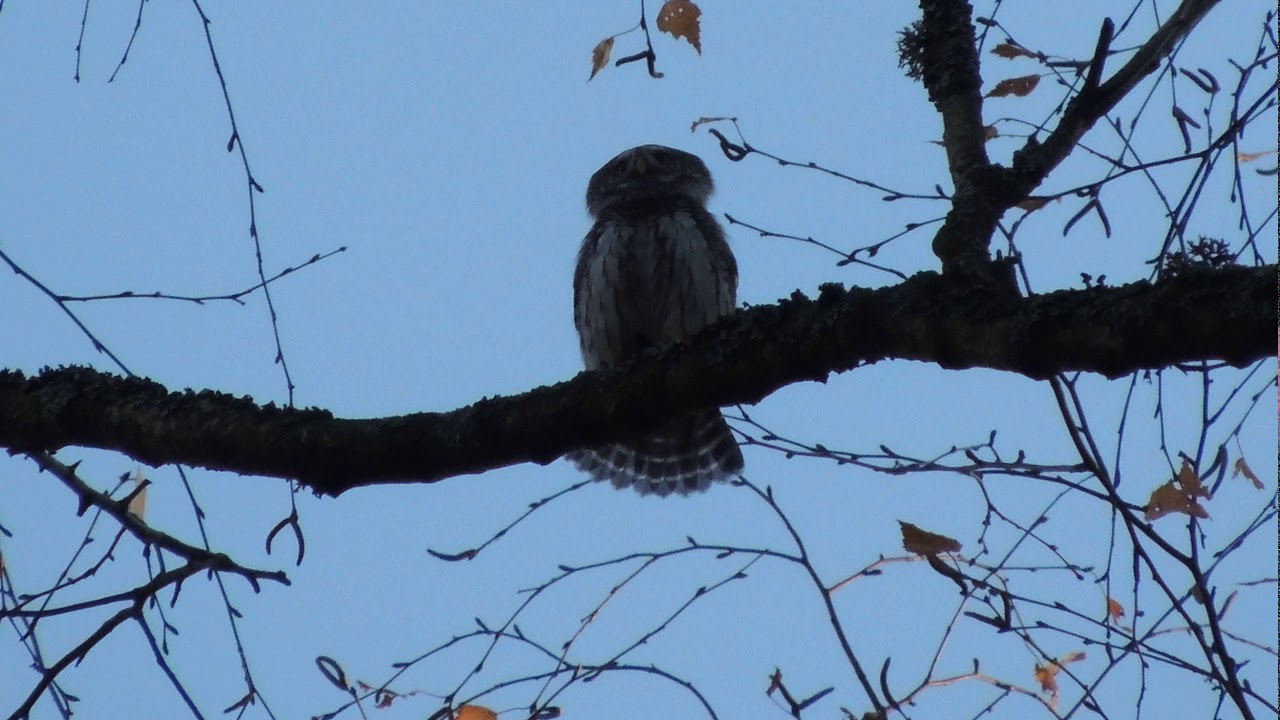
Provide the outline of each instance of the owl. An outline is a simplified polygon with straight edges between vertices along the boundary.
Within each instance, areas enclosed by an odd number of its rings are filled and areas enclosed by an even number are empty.
[[[714,187],[707,166],[695,155],[661,145],[643,145],[618,154],[590,178],[585,201],[594,223],[578,251],[574,280],[574,319],[585,367],[590,370],[619,366],[648,348],[665,346],[690,336],[735,308],[738,267],[721,228],[704,206]],[[596,480],[609,480],[617,489],[631,487],[643,494],[688,494],[707,489],[712,482],[729,479],[743,469],[743,456],[722,414],[717,408],[680,415],[646,437],[570,453],[566,457]]]

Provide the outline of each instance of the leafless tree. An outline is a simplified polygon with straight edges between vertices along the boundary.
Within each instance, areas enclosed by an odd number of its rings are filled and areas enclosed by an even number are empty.
[[[1229,612],[1239,594],[1275,595],[1273,570],[1224,578],[1223,566],[1243,548],[1269,544],[1276,531],[1275,489],[1251,467],[1238,437],[1276,388],[1270,368],[1276,207],[1256,204],[1256,186],[1275,174],[1273,153],[1260,157],[1241,138],[1276,119],[1274,14],[1259,8],[1259,24],[1223,58],[1222,71],[1182,67],[1179,50],[1217,0],[1187,0],[1154,21],[1138,0],[1118,19],[1098,18],[1098,44],[1090,57],[1061,58],[1022,44],[996,13],[981,18],[962,0],[922,0],[920,19],[900,34],[900,65],[925,88],[940,119],[949,174],[928,194],[908,191],[756,146],[732,118],[703,119],[694,125],[730,160],[798,168],[876,191],[887,201],[922,199],[944,209],[895,235],[849,249],[729,214],[730,228],[821,248],[840,266],[858,264],[881,270],[893,283],[876,289],[830,285],[728,316],[689,343],[654,352],[620,372],[593,372],[514,396],[485,399],[453,411],[358,421],[292,407],[293,381],[275,335],[291,403],[275,408],[213,391],[177,392],[135,374],[96,336],[77,308],[139,293],[73,297],[47,286],[0,246],[0,261],[47,296],[103,354],[111,371],[85,367],[0,372],[0,444],[73,494],[88,517],[85,540],[50,587],[22,593],[0,563],[0,620],[13,630],[0,638],[24,646],[38,672],[35,684],[0,699],[13,718],[29,717],[39,702],[68,718],[78,706],[63,674],[123,627],[137,627],[154,651],[155,663],[198,718],[202,711],[166,652],[175,629],[165,617],[184,584],[206,577],[220,589],[239,656],[246,657],[225,582],[289,584],[283,570],[253,568],[217,550],[207,537],[188,542],[149,526],[138,506],[148,481],[128,474],[112,485],[83,475],[64,447],[100,448],[155,466],[172,466],[189,489],[186,466],[280,479],[324,497],[372,484],[465,482],[464,475],[523,462],[549,463],[568,451],[642,434],[676,413],[724,405],[740,440],[754,451],[809,458],[888,477],[940,472],[972,484],[984,499],[983,520],[967,550],[950,538],[904,524],[902,555],[881,555],[833,575],[811,557],[804,529],[763,479],[746,476],[737,485],[770,511],[789,538],[783,545],[749,546],[696,539],[568,567],[527,591],[508,617],[449,637],[377,681],[350,678],[338,658],[317,657],[317,668],[345,694],[323,717],[360,714],[413,693],[412,673],[440,656],[465,657],[468,668],[432,717],[484,718],[486,698],[516,688],[525,693],[528,717],[556,717],[568,691],[605,674],[644,674],[690,694],[710,718],[718,712],[694,679],[633,659],[633,651],[763,563],[793,567],[819,599],[849,674],[851,705],[836,705],[833,688],[777,671],[767,681],[767,695],[792,717],[908,717],[921,698],[958,683],[990,686],[991,698],[974,716],[1028,699],[1047,717],[1137,717],[1156,683],[1179,677],[1202,686],[1217,716],[1275,716],[1274,689],[1253,687],[1277,662],[1271,633]],[[1002,446],[997,435],[962,448],[932,437],[936,451],[831,448],[771,426],[749,407],[780,388],[889,360],[922,360],[943,369],[986,368],[1042,381],[1059,411],[1044,427],[1067,438],[1077,455],[1068,462],[1042,460]],[[1149,278],[1119,286],[1089,275],[1075,288],[1033,288],[1025,242],[1047,207],[1072,208],[1062,233],[1087,220],[1108,227],[1115,197],[1141,190],[1163,202],[1162,241],[1150,248]],[[937,600],[951,612],[924,671],[893,668],[892,648],[865,648],[853,641],[843,596],[917,562],[929,568],[957,591]],[[630,583],[686,556],[715,558],[721,571],[672,605],[668,616],[603,656],[580,657],[576,641]],[[963,672],[945,671],[949,640],[973,632],[1014,637],[1035,659],[1031,683],[989,672],[979,657]],[[520,620],[571,578],[599,585],[576,634],[549,643],[521,630]],[[1157,425],[1168,476],[1154,489],[1121,482],[1131,459],[1125,433],[1143,421]],[[1065,549],[1071,528],[1044,523],[1060,501],[1098,518],[1110,533],[1089,557]],[[97,571],[140,545],[146,576],[128,590],[63,601],[93,585]],[[984,97],[1034,92],[1060,95],[1055,111],[1042,120],[984,117]],[[1199,410],[1190,447],[1167,444],[1167,387],[1199,387]],[[660,77],[661,16],[687,1],[640,9],[643,48],[615,62]],[[218,296],[149,294],[157,301],[208,303],[261,295],[270,309],[273,282],[341,251],[318,254],[293,268],[269,274],[259,252],[257,285]],[[68,651],[50,656],[41,644],[41,627],[68,615],[112,611]],[[940,269],[894,267],[876,256],[887,244],[929,232]],[[483,543],[432,552],[443,563],[473,559],[527,518],[581,487],[580,483],[534,503]],[[1225,237],[1187,236],[1190,218],[1209,203],[1237,205],[1239,224]],[[1137,706],[1109,705],[1102,692],[1120,668],[1143,668]],[[545,670],[497,676],[485,661],[512,646],[541,657]],[[1035,518],[1009,511],[1008,478],[1043,489],[1051,499]],[[1100,376],[1123,391],[1123,408],[1090,413],[1086,383]],[[252,205],[259,190],[224,81],[231,132],[228,148],[238,152]],[[295,505],[266,538],[268,548],[287,535],[303,557],[304,530]],[[1065,187],[1054,173],[1070,156],[1088,159],[1095,175],[1086,183]],[[1176,123],[1184,144],[1152,150],[1144,141],[1155,121]],[[1219,508],[1211,499],[1231,483],[1259,488],[1251,505]],[[254,705],[273,716],[245,661],[245,695],[226,710],[242,714]],[[980,70],[999,76],[1014,58],[1035,70],[984,90]],[[1090,608],[1058,599],[1083,582],[1098,598]],[[1002,163],[991,159],[990,141],[1016,135],[1017,147]],[[1074,639],[1080,651],[1056,656],[1045,644],[1046,637]],[[1124,121],[1113,113],[1122,100],[1147,97]],[[197,1],[214,67],[217,44]],[[1234,523],[1205,523],[1211,509]],[[1177,182],[1160,170],[1190,168]]]

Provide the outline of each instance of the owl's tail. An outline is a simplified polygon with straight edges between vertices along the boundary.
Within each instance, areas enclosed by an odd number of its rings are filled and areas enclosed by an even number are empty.
[[[728,480],[742,471],[744,463],[742,454],[722,414],[717,410],[708,410],[684,416],[664,426],[657,432],[639,439],[570,453],[565,457],[596,480],[608,480],[619,489],[633,487],[642,495],[655,494],[663,497],[674,493],[685,495],[706,490],[712,482]]]

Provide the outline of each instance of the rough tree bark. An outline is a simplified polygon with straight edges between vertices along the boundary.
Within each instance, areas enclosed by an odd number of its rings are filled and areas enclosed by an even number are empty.
[[[47,370],[32,379],[13,371],[0,372],[0,445],[15,451],[55,450],[71,444],[119,451],[148,464],[180,463],[247,474],[295,478],[322,494],[336,495],[353,487],[384,482],[428,482],[522,462],[549,462],[570,449],[623,438],[652,428],[670,414],[702,406],[756,402],[786,384],[806,380],[824,381],[832,373],[887,359],[925,360],[951,369],[985,367],[1042,379],[1064,371],[1087,371],[1115,377],[1139,370],[1208,359],[1242,365],[1271,355],[1275,266],[1192,271],[1160,283],[1064,291],[1028,298],[990,292],[967,281],[956,283],[937,273],[921,273],[896,286],[875,290],[826,286],[815,300],[797,294],[788,300],[735,313],[695,338],[615,374],[583,373],[571,380],[511,397],[488,398],[454,411],[362,420],[336,418],[326,411],[280,408],[212,391],[173,393],[153,381],[116,376],[81,367]]]

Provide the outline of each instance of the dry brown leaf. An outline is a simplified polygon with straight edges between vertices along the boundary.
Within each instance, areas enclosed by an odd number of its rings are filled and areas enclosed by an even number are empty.
[[[147,484],[140,469],[133,474],[136,492],[132,497],[128,503],[127,512],[140,520],[145,520],[145,510],[146,504]]]
[[[1206,509],[1198,503],[1194,497],[1170,481],[1165,483],[1158,487],[1152,492],[1145,509],[1145,519],[1151,521],[1176,512],[1182,513],[1203,519],[1208,519],[1209,515]]]
[[[598,43],[592,51],[592,56],[591,71],[588,82],[608,63],[614,43],[614,37],[608,37]]]
[[[1056,661],[1056,663],[1060,666],[1080,661],[1086,659],[1087,656],[1085,652],[1081,651],[1074,651],[1069,653]]]
[[[690,132],[695,132],[698,127],[704,124],[716,122],[733,120],[735,118],[725,117],[711,117],[701,116],[691,124]]]
[[[961,543],[949,537],[924,530],[910,523],[899,521],[904,549],[918,555],[935,555],[940,553],[959,552],[961,548]]]
[[[1062,669],[1064,665],[1086,659],[1086,654],[1081,651],[1074,651],[1056,660],[1052,660],[1044,665],[1036,664],[1033,673],[1036,680],[1041,686],[1043,692],[1054,697],[1055,701],[1058,691],[1056,676]]]
[[[1251,481],[1256,489],[1264,489],[1265,485],[1250,468],[1243,457],[1237,459],[1234,464],[1233,473],[1233,477],[1242,475]]]
[[[1271,150],[1269,151],[1247,153],[1241,152],[1236,155],[1237,160],[1241,162],[1251,162],[1275,154],[1276,150]]]
[[[1037,54],[1028,50],[1010,39],[993,48],[991,53],[1006,59],[1011,59],[1019,57],[1027,57],[1036,58]]]
[[[1207,487],[1205,487],[1189,461],[1183,458],[1183,464],[1176,477],[1177,482],[1186,493],[1192,497],[1199,497],[1210,498],[1210,493]]]
[[[464,705],[459,707],[454,716],[455,720],[497,720],[497,714],[493,711],[483,706],[475,705]]]
[[[667,0],[659,10],[656,20],[656,26],[659,31],[665,32],[678,39],[683,37],[701,54],[699,18],[701,14],[700,8],[690,0]]]
[[[1006,79],[999,82],[985,97],[1005,97],[1011,95],[1023,97],[1031,93],[1037,87],[1041,76],[1033,74],[1024,76]]]
[[[1055,664],[1044,665],[1036,664],[1033,673],[1035,680],[1040,684],[1042,692],[1056,697],[1058,690],[1056,679],[1056,675],[1061,668]]]
[[[1110,620],[1118,622],[1125,614],[1123,606],[1116,600],[1108,596],[1107,599],[1107,613]]]

